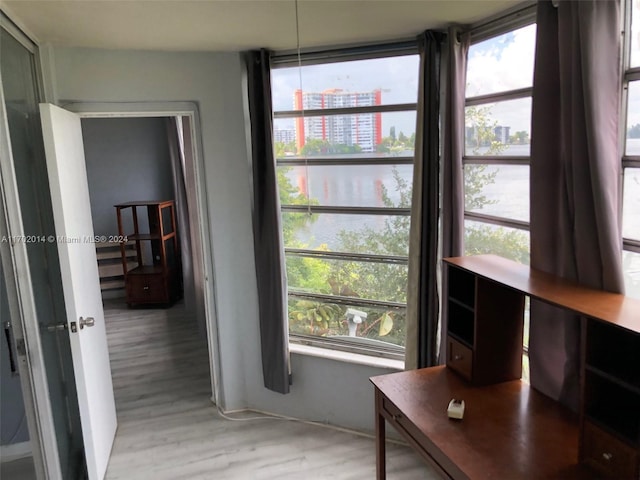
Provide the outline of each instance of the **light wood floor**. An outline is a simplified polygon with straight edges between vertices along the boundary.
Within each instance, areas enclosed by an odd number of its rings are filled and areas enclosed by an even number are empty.
[[[110,480],[163,479],[219,479],[223,480],[248,479],[375,479],[375,452],[373,439],[330,428],[291,421],[271,420],[230,421],[219,416],[210,399],[210,386],[206,342],[199,335],[194,320],[186,316],[179,304],[171,309],[131,310],[116,301],[107,301],[105,310],[112,371],[119,426],[106,477]],[[387,444],[388,479],[437,479],[435,475],[408,447]],[[257,417],[255,413],[248,412],[233,417]]]

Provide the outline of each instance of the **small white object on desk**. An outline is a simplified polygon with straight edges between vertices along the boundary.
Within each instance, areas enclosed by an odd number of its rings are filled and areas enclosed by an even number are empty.
[[[464,415],[465,405],[464,400],[452,399],[448,406],[447,413],[449,418],[456,419],[462,419]]]

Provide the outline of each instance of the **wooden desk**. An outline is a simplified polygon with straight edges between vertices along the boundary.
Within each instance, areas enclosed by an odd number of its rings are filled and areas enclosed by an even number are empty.
[[[377,480],[385,480],[385,419],[407,440],[410,445],[446,478],[463,479],[580,479],[593,478],[593,473],[578,464],[578,443],[579,429],[577,416],[554,401],[530,388],[526,383],[516,380],[483,387],[472,387],[451,370],[441,366],[374,377],[370,380],[375,386],[377,469]],[[447,418],[447,405],[452,398],[464,398],[466,405],[464,419],[460,421]]]
[[[618,480],[640,480],[640,301],[622,295],[592,289],[493,255],[446,259],[446,281],[447,331],[446,367],[437,367],[374,377],[376,409],[377,463],[378,479],[385,479],[384,433],[386,420],[396,428],[418,452],[446,478],[465,479],[569,479],[606,477]],[[580,417],[521,382],[523,308],[526,295],[582,316]],[[466,408],[463,421],[449,420],[445,411],[451,398],[465,399]]]

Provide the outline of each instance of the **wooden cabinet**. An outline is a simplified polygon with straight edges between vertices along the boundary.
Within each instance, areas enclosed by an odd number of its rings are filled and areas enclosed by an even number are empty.
[[[487,385],[521,378],[523,312],[525,295],[583,315],[582,328],[581,411],[579,460],[607,477],[639,479],[640,473],[640,302],[622,295],[587,288],[494,255],[447,259],[447,366],[474,385]]]
[[[622,328],[593,319],[585,318],[582,325],[583,339],[583,374],[582,391],[584,410],[584,421],[582,427],[582,446],[580,454],[582,461],[599,471],[602,475],[612,478],[640,478],[640,334],[634,334]]]
[[[180,296],[180,287],[179,248],[177,238],[174,201],[129,202],[116,205],[119,235],[135,245],[137,267],[130,269],[124,243],[120,244],[125,278],[126,300],[129,306],[141,304],[170,304]]]
[[[475,385],[484,385],[521,378],[522,372],[522,358],[524,294],[460,268],[452,267],[448,269],[447,321],[447,366],[459,372]]]

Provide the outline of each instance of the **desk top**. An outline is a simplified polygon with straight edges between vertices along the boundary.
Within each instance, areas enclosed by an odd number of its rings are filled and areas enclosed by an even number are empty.
[[[453,372],[445,367],[434,367],[373,377],[371,381],[383,395],[395,405],[409,421],[419,429],[427,441],[422,443],[430,455],[455,478],[490,479],[591,479],[594,474],[578,463],[578,441],[579,429],[577,416],[554,401],[536,391],[520,380],[506,382],[484,387],[472,387]],[[466,400],[464,419],[460,421],[448,419],[446,411],[451,398]]]
[[[524,293],[532,297],[595,319],[614,324],[636,333],[640,333],[640,300],[620,294],[589,288],[559,277],[495,255],[479,255],[475,256],[445,258],[445,262]]]

